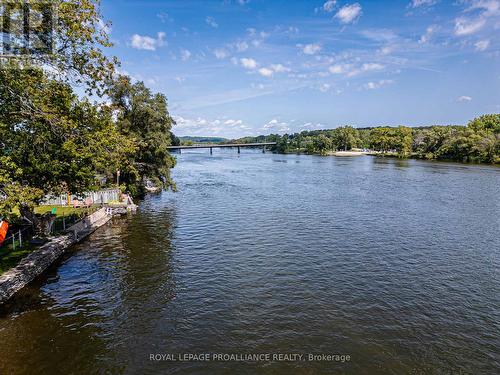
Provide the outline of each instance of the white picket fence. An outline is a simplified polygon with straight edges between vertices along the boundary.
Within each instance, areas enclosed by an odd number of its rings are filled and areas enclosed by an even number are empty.
[[[112,202],[116,202],[120,200],[121,193],[119,189],[106,189],[98,191],[85,193],[81,195],[83,196],[70,195],[70,206],[72,206],[75,201],[88,203],[95,204],[106,204]],[[66,194],[62,194],[58,196],[47,195],[44,199],[40,204],[42,205],[59,206],[68,206],[68,197]]]

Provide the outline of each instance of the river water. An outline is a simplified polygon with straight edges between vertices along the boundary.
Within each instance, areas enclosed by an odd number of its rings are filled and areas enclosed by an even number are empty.
[[[254,374],[345,374],[500,374],[500,276],[499,201],[500,169],[494,167],[368,157],[348,158],[268,154],[243,149],[241,155],[229,150],[215,152],[213,156],[204,151],[180,154],[173,176],[180,191],[149,196],[140,204],[138,212],[100,229],[0,311],[0,374]],[[223,361],[217,354],[239,355],[262,354],[261,361]],[[182,356],[209,353],[211,361],[184,361]],[[338,354],[346,357],[308,357],[312,354]],[[302,354],[302,361],[293,356],[278,358],[278,354]],[[151,360],[153,354],[164,354],[162,361]]]

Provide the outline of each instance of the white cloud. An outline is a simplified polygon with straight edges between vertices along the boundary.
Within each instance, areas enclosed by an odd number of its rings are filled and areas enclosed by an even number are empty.
[[[390,84],[394,83],[394,81],[392,80],[378,80],[380,81],[370,82],[366,83],[363,87],[366,89],[377,89]]]
[[[249,47],[248,43],[244,41],[242,42],[237,42],[236,44],[236,48],[238,52],[242,52],[246,51]]]
[[[155,51],[159,47],[166,45],[165,36],[167,35],[163,32],[158,32],[156,39],[149,36],[142,36],[138,34],[133,35],[130,40],[132,48],[143,50]]]
[[[272,77],[274,73],[282,73],[289,72],[292,70],[291,69],[281,64],[272,64],[268,67],[263,67],[259,69],[259,74],[260,74],[265,77]]]
[[[477,42],[474,45],[477,51],[485,51],[489,46],[490,45],[490,41],[488,40],[481,40]]]
[[[382,55],[387,55],[391,53],[394,49],[394,47],[390,46],[386,46],[381,48],[380,48],[377,52]]]
[[[492,17],[500,16],[500,0],[464,0],[463,2],[470,6],[462,12],[465,13],[475,13],[475,15],[467,16],[461,16],[455,19],[455,35],[460,36],[464,36],[473,34],[481,30],[486,24],[488,19]],[[499,26],[498,21],[494,28],[497,29]],[[474,11],[479,11],[479,15],[478,13]]]
[[[262,90],[266,88],[266,86],[265,85],[261,83],[257,84],[252,83],[251,86],[252,88],[256,88],[260,90]]]
[[[271,68],[274,72],[278,73],[282,73],[289,72],[292,70],[290,68],[286,67],[281,64],[271,64]]]
[[[186,61],[190,59],[191,55],[192,55],[190,51],[185,49],[182,49],[181,52],[181,57],[182,61]]]
[[[500,15],[500,1],[496,0],[473,0],[471,1],[470,2],[470,7],[465,11],[471,11],[477,9],[481,10],[483,11],[482,15],[483,17],[487,17],[496,15]]]
[[[330,90],[331,86],[330,84],[325,84],[327,83],[323,84],[319,87],[320,92],[321,91],[322,92],[326,92]]]
[[[320,129],[324,128],[324,125],[320,123],[315,123],[307,122],[300,126],[301,129],[307,129],[311,130],[316,129]]]
[[[338,19],[341,23],[348,24],[357,20],[358,19],[362,12],[362,8],[360,4],[358,3],[353,3],[355,4],[347,5],[343,6],[335,15],[334,17]]]
[[[435,31],[435,27],[434,26],[430,26],[426,28],[426,32],[424,35],[423,34],[419,40],[419,44],[424,44],[428,42],[431,36]]]
[[[260,40],[254,39],[256,40],[252,40],[251,42],[253,46],[257,48],[258,47],[260,46],[261,42]]]
[[[254,59],[250,58],[241,58],[240,61],[243,67],[247,69],[256,69],[258,65],[258,64]]]
[[[336,5],[336,0],[327,0],[323,5],[323,9],[327,12],[332,12],[334,9]]]
[[[364,63],[361,68],[364,71],[371,71],[382,70],[384,67],[384,65],[377,63]]]
[[[240,59],[241,65],[246,69],[256,69],[259,64],[253,59],[248,58],[244,57],[245,58]]]
[[[336,64],[329,67],[329,69],[330,73],[335,74],[342,74],[347,72],[350,68],[351,67],[347,64]]]
[[[464,17],[460,17],[455,20],[455,35],[460,36],[468,35],[476,33],[478,31],[485,25],[486,21],[484,18],[480,18],[473,20],[468,19]]]
[[[215,49],[213,53],[217,59],[226,59],[224,58],[228,57],[228,52],[224,49]]]
[[[244,133],[247,133],[251,128],[244,123],[242,119],[227,119],[223,118],[211,119],[199,117],[197,118],[188,118],[181,116],[173,116],[176,123],[175,130],[176,134],[185,135],[218,135],[231,137],[232,136],[240,136]]]
[[[362,65],[357,67],[350,64],[336,64],[329,67],[329,72],[332,74],[344,74],[349,77],[352,77],[364,72],[378,71],[383,69],[386,67],[379,63],[363,63]]]
[[[412,0],[411,4],[409,5],[414,8],[415,8],[423,6],[431,6],[437,3],[438,0]]]
[[[379,42],[392,42],[400,38],[398,34],[393,31],[394,30],[383,28],[375,28],[373,29],[366,29],[361,31],[360,34],[365,37],[371,40]]]
[[[219,25],[218,24],[213,17],[207,16],[206,19],[206,23],[210,26],[214,28],[218,28]]]
[[[313,55],[319,52],[320,52],[322,47],[318,44],[308,44],[304,46],[303,45],[302,50],[304,54]]]
[[[224,125],[231,126],[237,126],[242,124],[244,122],[241,120],[227,119],[229,120],[224,121]]]
[[[280,121],[277,119],[273,119],[268,122],[268,123],[264,125],[262,129],[265,130],[269,130],[276,131],[280,133],[284,133],[290,131],[290,126],[289,128],[288,123]]]
[[[267,68],[264,67],[259,69],[259,74],[260,74],[265,77],[272,77],[274,71],[268,68]]]
[[[168,22],[166,21],[171,20],[170,16],[167,13],[163,12],[161,12],[157,14],[157,16],[160,20],[163,23]]]
[[[457,101],[460,102],[468,102],[472,101],[472,97],[468,96],[461,96],[457,98]]]

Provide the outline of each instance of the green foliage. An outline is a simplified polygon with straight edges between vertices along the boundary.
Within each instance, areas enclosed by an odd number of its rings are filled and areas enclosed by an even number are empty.
[[[344,150],[349,150],[356,147],[367,148],[383,154],[389,153],[401,157],[415,157],[429,159],[453,160],[467,162],[500,163],[500,113],[481,116],[469,122],[468,126],[437,126],[422,128],[396,127],[383,127],[356,129],[349,126],[341,127],[331,130],[304,131],[300,133],[251,137],[242,138],[234,141],[243,143],[264,142],[277,142],[272,151],[283,153],[302,152],[320,154],[325,155],[329,149]]]
[[[357,130],[350,126],[344,126],[346,127],[341,127],[334,129],[331,133],[334,148],[338,150],[344,150],[346,151],[356,147],[360,144],[360,137]]]
[[[66,192],[77,194],[94,187],[96,173],[101,173],[117,167],[126,159],[124,154],[133,152],[134,146],[127,138],[119,134],[112,121],[110,111],[100,106],[93,105],[86,100],[79,100],[69,85],[48,78],[41,69],[9,69],[0,71],[0,121],[0,138],[1,142],[0,159],[1,171],[0,184],[5,196],[0,202],[0,215],[9,213],[14,207],[24,203],[33,207],[45,194]]]
[[[201,143],[208,143],[212,144],[219,143],[227,142],[228,141],[226,138],[218,137],[210,137],[190,136],[183,136],[179,138],[181,142],[191,141],[196,144]]]
[[[114,77],[117,63],[116,59],[106,57],[101,48],[111,46],[100,14],[98,0],[66,0],[53,3],[57,10],[57,20],[53,36],[55,40],[55,54],[31,55],[29,59],[10,59],[1,63],[0,79],[0,216],[10,217],[18,208],[22,215],[33,217],[34,207],[47,194],[71,193],[77,195],[97,187],[96,176],[105,174],[112,183],[118,170],[122,172],[121,182],[125,183],[127,191],[135,195],[142,194],[145,183],[152,182],[159,186],[172,186],[169,173],[175,162],[165,147],[171,144],[180,144],[180,140],[171,133],[173,121],[168,112],[165,95],[151,93],[142,82],[132,84],[127,76]],[[79,99],[71,87],[75,84],[85,87],[88,94],[109,94],[112,105],[91,103],[88,99]],[[11,3],[24,4],[22,0],[15,0]]]
[[[25,66],[43,67],[51,78],[73,84],[85,86],[88,93],[96,93],[101,96],[106,81],[112,77],[118,64],[117,58],[108,58],[101,49],[112,46],[107,31],[110,25],[103,22],[100,12],[100,0],[59,0],[50,2],[55,9],[55,18],[54,29],[51,36],[53,40],[53,53],[30,53],[29,58],[17,59],[11,63]],[[21,9],[27,1],[23,0],[10,0],[9,5],[15,8]],[[30,2],[30,9],[44,11],[39,7],[48,2]]]
[[[323,134],[319,135],[313,139],[313,146],[314,150],[318,152],[319,154],[324,155],[326,154],[328,150],[330,150],[332,146],[332,142],[330,138]]]
[[[491,115],[484,115],[470,121],[467,127],[439,127],[435,126],[429,129],[418,131],[414,139],[414,148],[418,157],[430,159],[445,159],[468,162],[473,162],[496,163],[500,162],[500,114],[493,114]]]
[[[407,127],[401,126],[397,128],[384,127],[372,129],[370,133],[369,144],[372,149],[384,152],[394,152],[403,157],[409,156],[411,153],[413,140],[412,131],[413,130]]]
[[[111,101],[111,105],[117,117],[117,125],[120,132],[134,140],[137,147],[136,151],[131,160],[128,168],[122,168],[121,179],[126,185],[128,190],[134,195],[141,195],[144,191],[145,184],[152,183],[158,187],[169,187],[173,185],[170,176],[170,170],[175,164],[175,159],[169,153],[166,147],[172,145],[171,128],[174,123],[167,109],[167,98],[161,94],[153,94],[142,82],[132,83],[129,77],[119,76],[109,83],[108,95]]]
[[[467,127],[476,132],[485,131],[491,131],[496,134],[500,133],[500,114],[487,114],[489,115],[484,115],[474,119],[468,123]]]

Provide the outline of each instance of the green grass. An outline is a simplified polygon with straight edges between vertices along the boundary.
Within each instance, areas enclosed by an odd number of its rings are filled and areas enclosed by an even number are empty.
[[[16,266],[21,260],[32,252],[36,247],[27,243],[22,248],[16,247],[16,250],[13,250],[12,244],[4,244],[0,250],[0,275],[12,268]],[[16,246],[20,245],[16,241]]]
[[[38,214],[43,214],[47,212],[51,212],[54,207],[56,210],[56,215],[57,217],[68,216],[75,214],[79,214],[86,213],[92,209],[92,207],[88,208],[74,208],[70,206],[39,206],[35,207],[35,213]],[[96,207],[98,206],[94,206],[94,208]]]
[[[28,241],[24,242],[22,248],[18,247],[20,242],[16,241],[16,248],[14,251],[12,241],[10,238],[0,249],[0,275],[14,267],[25,257],[35,250],[38,246],[31,245]],[[53,225],[57,233],[63,230],[63,217],[67,218],[66,221],[67,226],[73,224],[73,220],[69,218],[74,215],[78,216],[82,216],[85,214],[90,214],[98,209],[99,205],[95,205],[88,208],[76,208],[64,206],[39,206],[35,208],[35,214],[43,214],[47,212],[51,212],[53,208],[56,208],[56,219]],[[19,216],[17,208],[12,212]]]
[[[36,214],[43,214],[47,212],[51,212],[53,208],[56,208],[56,217],[69,216],[75,214],[79,215],[83,213],[87,213],[92,210],[95,210],[96,207],[99,207],[99,205],[95,205],[89,208],[74,208],[70,206],[37,206],[34,210]],[[16,208],[12,210],[12,214],[19,216],[19,210]]]

